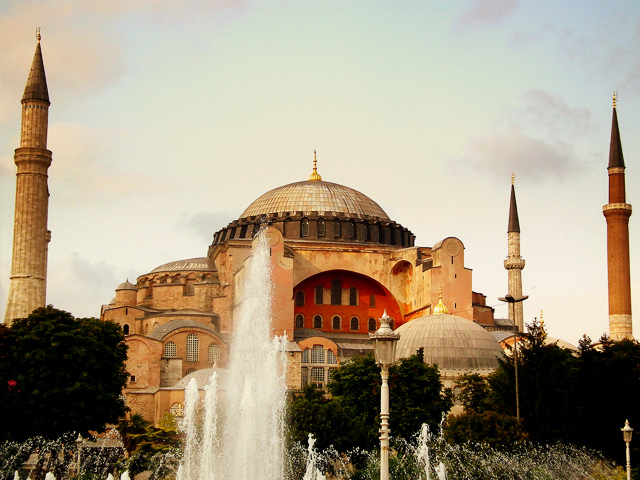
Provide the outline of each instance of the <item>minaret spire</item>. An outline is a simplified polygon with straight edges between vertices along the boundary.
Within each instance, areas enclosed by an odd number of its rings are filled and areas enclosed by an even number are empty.
[[[626,203],[625,180],[625,167],[618,124],[617,111],[617,94],[614,92],[611,136],[608,168],[609,188],[609,203],[603,207],[603,213],[606,219],[607,229],[608,290],[609,316],[609,334],[612,339],[619,340],[626,338],[633,338],[632,329],[630,269],[629,250],[629,232],[628,225],[632,210],[631,205]]]
[[[515,174],[512,174],[511,181],[511,193],[507,233],[508,239],[508,255],[504,262],[504,266],[508,273],[508,293],[513,297],[517,299],[522,297],[522,271],[525,265],[525,260],[520,257],[520,230],[515,191]],[[509,316],[511,321],[518,326],[520,332],[524,332],[523,311],[523,307],[522,302],[512,303],[512,308],[509,308]]]
[[[37,38],[38,42],[22,100],[22,117],[20,145],[15,151],[14,157],[17,171],[12,266],[7,306],[4,323],[9,325],[14,319],[25,317],[35,309],[46,305],[46,279],[48,244],[51,235],[47,228],[48,208],[48,193],[47,172],[52,160],[51,151],[47,150],[48,113],[50,104],[40,43],[41,37],[37,28]]]

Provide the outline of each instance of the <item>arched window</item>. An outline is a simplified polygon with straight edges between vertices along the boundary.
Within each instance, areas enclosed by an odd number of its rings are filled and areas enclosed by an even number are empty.
[[[357,299],[358,301],[357,288],[355,287],[350,287],[350,305],[352,305],[353,306],[358,304]]]
[[[305,304],[305,296],[303,291],[301,290],[300,290],[295,293],[295,306],[304,306]]]
[[[123,328],[123,331],[124,335],[129,335],[130,329],[129,325],[128,324],[124,324],[122,328]]]
[[[310,363],[325,363],[325,356],[324,349],[322,345],[314,345],[311,351],[311,354]]]
[[[164,351],[163,356],[166,357],[173,358],[177,356],[177,348],[175,343],[170,341],[164,344]]]
[[[353,331],[358,331],[359,329],[359,319],[356,317],[352,317],[350,320],[350,329]]]
[[[326,224],[324,219],[319,219],[317,222],[318,237],[325,237],[326,235]]]
[[[323,299],[324,289],[322,285],[319,285],[315,287],[315,302],[318,306],[323,304]]]
[[[348,224],[348,235],[350,239],[351,239],[355,238],[356,234],[356,231],[355,224],[353,221],[349,221]]]
[[[338,316],[334,316],[332,319],[332,326],[333,330],[340,330],[341,328],[341,318]]]
[[[361,225],[363,225],[364,239],[366,242],[371,241],[371,237],[369,225],[365,223]]]
[[[300,314],[299,314],[295,316],[295,328],[303,328],[304,326],[304,316]]]
[[[334,238],[339,238],[341,235],[341,224],[340,220],[337,219],[333,221],[334,227]]]
[[[322,318],[320,315],[316,315],[315,317],[314,315],[313,328],[316,329],[321,329],[322,327]]]
[[[310,384],[320,388],[325,388],[327,383],[331,380],[331,375],[337,367],[338,363],[337,357],[333,351],[329,349],[325,349],[322,345],[313,345],[313,347],[305,349],[302,353],[301,366],[301,382],[303,387]]]
[[[369,318],[368,323],[368,331],[371,332],[375,332],[376,330],[377,323],[375,319],[373,318]]]
[[[199,361],[199,337],[195,334],[188,334],[186,341],[186,361],[194,362]]]
[[[309,235],[309,219],[307,218],[303,218],[300,223],[300,236],[303,237],[308,237]]]
[[[215,364],[219,363],[220,359],[220,346],[217,344],[210,344],[208,348],[208,362],[211,363]]]
[[[336,278],[336,279],[332,280],[331,293],[331,305],[342,305],[342,283],[340,279]]]

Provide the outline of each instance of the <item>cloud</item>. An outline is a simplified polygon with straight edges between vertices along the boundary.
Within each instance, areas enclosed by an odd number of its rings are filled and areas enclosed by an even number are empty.
[[[195,236],[204,239],[211,244],[213,234],[227,225],[237,217],[237,211],[235,214],[228,211],[215,211],[213,212],[199,212],[191,214],[187,213],[183,214],[177,226],[181,230],[185,230]]]
[[[562,180],[585,169],[585,165],[579,160],[574,151],[568,144],[558,140],[547,141],[538,139],[526,134],[517,128],[510,128],[505,131],[489,133],[470,142],[468,156],[465,162],[476,170],[493,175],[501,179],[507,178],[511,172],[516,172],[534,183],[543,183],[549,180]]]
[[[488,25],[493,26],[499,24],[507,18],[517,7],[517,0],[474,0],[468,9],[458,16],[457,21],[464,26],[475,25]]]

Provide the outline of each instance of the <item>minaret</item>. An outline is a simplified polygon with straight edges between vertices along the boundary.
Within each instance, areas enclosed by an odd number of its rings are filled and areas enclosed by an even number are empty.
[[[31,68],[22,100],[22,116],[20,146],[15,151],[15,162],[17,170],[13,250],[11,278],[4,324],[9,324],[15,319],[28,316],[33,310],[46,305],[46,289],[47,255],[50,233],[47,228],[48,206],[48,197],[47,172],[52,160],[52,153],[47,148],[48,110],[50,105],[40,42],[40,33],[38,28],[37,33],[37,44]]]
[[[603,212],[606,219],[607,229],[608,290],[609,302],[609,335],[614,340],[620,340],[626,338],[633,338],[632,330],[630,266],[629,253],[629,232],[628,225],[632,210],[631,205],[626,203],[625,186],[625,168],[616,112],[616,96],[614,93],[613,102],[613,113],[608,170],[609,186],[609,203],[603,206]]]
[[[504,262],[504,266],[508,273],[508,292],[513,298],[518,299],[522,298],[522,270],[525,265],[525,260],[520,257],[520,229],[517,208],[514,183],[515,177],[512,173],[511,184],[511,193],[507,234],[508,236],[508,254],[507,258]],[[518,326],[520,332],[524,332],[523,313],[523,306],[521,301],[509,304],[509,318],[514,324]]]

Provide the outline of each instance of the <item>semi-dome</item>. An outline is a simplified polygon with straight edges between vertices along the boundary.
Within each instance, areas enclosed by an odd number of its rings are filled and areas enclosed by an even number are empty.
[[[361,218],[371,217],[388,221],[389,217],[375,201],[358,191],[342,185],[318,180],[309,180],[289,184],[271,190],[256,199],[242,214],[239,218],[246,218],[252,216],[267,215],[282,212],[300,212],[307,213],[316,212],[321,215],[326,212],[333,214],[351,215]]]
[[[437,313],[411,320],[394,331],[400,335],[397,347],[396,358],[405,358],[415,354],[418,349],[423,348],[425,363],[437,364],[443,373],[455,371],[462,373],[469,372],[481,373],[493,370],[498,366],[498,358],[503,357],[503,351],[498,341],[482,327],[467,319],[445,313]]]

